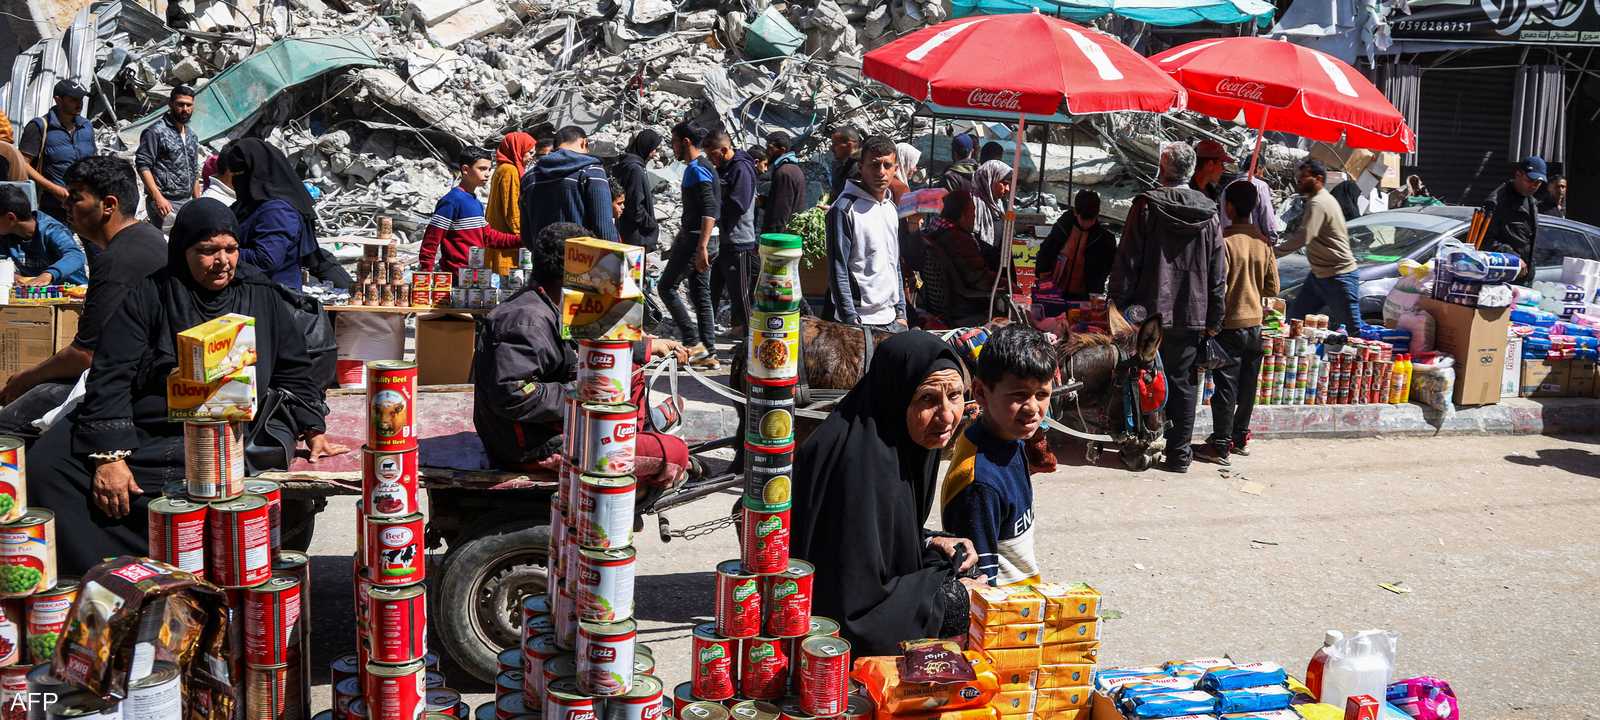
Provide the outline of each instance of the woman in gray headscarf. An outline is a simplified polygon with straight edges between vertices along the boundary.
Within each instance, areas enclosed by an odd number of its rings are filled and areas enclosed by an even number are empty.
[[[899,181],[909,188],[915,179],[922,154],[922,152],[911,144],[902,142],[896,144],[897,163],[899,168],[898,175]]]
[[[991,255],[998,261],[1000,236],[1003,227],[1006,199],[1011,190],[1012,167],[1002,161],[990,160],[980,165],[974,174],[976,209],[976,221],[974,227],[974,235],[979,241],[987,257]]]

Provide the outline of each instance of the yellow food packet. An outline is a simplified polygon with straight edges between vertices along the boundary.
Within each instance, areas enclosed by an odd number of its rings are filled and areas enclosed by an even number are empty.
[[[1096,664],[1099,644],[1096,640],[1092,642],[1053,644],[1043,646],[1041,656],[1043,665]]]
[[[1060,664],[1041,666],[1038,672],[1037,688],[1058,688],[1091,685],[1095,664]]]
[[[1060,583],[1046,582],[1033,585],[1034,591],[1046,600],[1045,621],[1048,625],[1076,619],[1094,619],[1098,617],[1098,608],[1101,598],[1099,591],[1085,583]]]
[[[1034,712],[1035,691],[1031,689],[1007,691],[1003,690],[994,697],[988,705],[995,709],[999,715],[1004,716],[1021,713],[1030,713]]]
[[[211,383],[254,364],[257,358],[255,319],[241,314],[229,313],[182,331],[176,335],[176,352],[180,379],[200,383]]]
[[[1079,709],[1087,710],[1092,698],[1091,688],[1087,686],[1043,689],[1036,691],[1035,713],[1042,715],[1046,715],[1053,718],[1060,717],[1054,713]]]
[[[1006,586],[1002,587],[981,587],[970,591],[971,605],[971,617],[975,625],[994,626],[1027,624],[1043,622],[1045,599],[1026,586]]]
[[[927,713],[888,713],[880,708],[875,715],[875,720],[994,720],[998,717],[994,709],[987,706],[958,710],[938,711]]]
[[[1079,620],[1069,619],[1056,624],[1046,624],[1043,635],[1043,644],[1056,644],[1093,641],[1098,639],[1098,620]]]
[[[996,670],[1000,683],[1001,691],[1031,690],[1037,687],[1040,675],[1038,670],[1030,669],[1013,669],[1009,670]]]
[[[997,672],[1017,670],[1026,671],[1036,670],[1041,664],[1041,647],[1028,647],[1026,648],[1010,648],[988,649],[983,650]]]
[[[995,626],[984,626],[974,618],[968,635],[971,646],[987,649],[1034,647],[1041,645],[1045,628],[1043,624],[1026,624]]]
[[[641,298],[645,254],[642,247],[592,238],[570,238],[564,242],[564,287],[602,294],[614,298]]]
[[[644,304],[640,298],[618,298],[600,293],[562,289],[562,338],[598,340],[638,340],[643,338]]]

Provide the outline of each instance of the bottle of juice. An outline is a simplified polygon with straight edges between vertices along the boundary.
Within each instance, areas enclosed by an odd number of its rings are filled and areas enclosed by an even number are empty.
[[[1313,697],[1320,697],[1322,692],[1322,682],[1327,664],[1330,656],[1330,648],[1343,641],[1343,633],[1338,630],[1326,630],[1323,646],[1317,650],[1309,661],[1305,679],[1306,685]]]
[[[1400,403],[1405,403],[1409,402],[1411,385],[1414,372],[1414,365],[1411,354],[1407,353],[1402,355],[1403,361],[1403,368],[1404,372],[1402,382]]]

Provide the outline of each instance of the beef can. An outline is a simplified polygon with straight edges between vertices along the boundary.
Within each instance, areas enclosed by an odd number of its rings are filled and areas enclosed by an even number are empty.
[[[185,452],[185,477],[188,496],[193,500],[212,501],[233,499],[244,493],[245,468],[241,424],[223,421],[184,421]]]
[[[661,720],[663,710],[662,699],[664,687],[659,679],[647,676],[635,676],[629,691],[623,695],[609,698],[605,703],[605,720]]]
[[[367,447],[375,451],[389,452],[415,449],[418,444],[415,430],[417,379],[416,363],[393,360],[381,360],[367,362],[368,430]]]
[[[655,676],[656,665],[652,649],[648,646],[641,643],[635,645],[634,675],[646,675]]]
[[[330,686],[337,686],[342,680],[359,677],[362,667],[356,654],[349,654],[339,657],[330,663]],[[357,694],[361,691],[358,687]]]
[[[60,637],[68,622],[73,604],[78,596],[80,585],[76,579],[63,578],[52,588],[29,597],[25,601],[27,647],[31,664],[51,662]]]
[[[499,697],[512,694],[520,694],[525,681],[525,675],[521,670],[513,669],[497,673],[495,681],[495,695]]]
[[[363,696],[370,716],[375,719],[407,719],[419,717],[423,713],[425,686],[425,667],[421,660],[401,665],[367,664],[366,679]]]
[[[760,587],[758,575],[744,568],[738,560],[726,560],[716,566],[715,617],[716,634],[725,638],[736,639],[755,637],[761,633],[762,617]]]
[[[271,546],[275,554],[282,546],[282,498],[281,485],[274,481],[255,479],[246,479],[244,483],[244,493],[260,496],[267,501],[269,515]]]
[[[425,520],[421,514],[397,518],[382,518],[370,517],[366,519],[365,558],[369,577],[375,585],[388,586],[410,585],[422,582],[425,578]]]
[[[849,692],[850,646],[845,639],[831,637],[809,637],[801,643],[799,661],[801,707],[810,714],[820,716],[829,716],[843,714],[847,708]]]
[[[565,524],[566,531],[564,535],[561,564],[562,572],[562,590],[568,594],[570,600],[575,600],[578,588],[581,546],[578,542],[576,529],[570,522]],[[575,614],[576,604],[567,604],[567,610]]]
[[[567,540],[566,535],[568,528],[566,517],[552,505],[549,524],[550,530],[550,543],[547,552],[548,570],[547,593],[553,605],[554,601],[553,593],[558,589],[565,589],[566,576],[570,569],[564,566],[564,556]]]
[[[692,639],[692,658],[691,689],[693,698],[702,700],[723,701],[732,698],[738,690],[736,681],[738,641],[718,635],[715,623],[706,623],[694,627]]]
[[[563,589],[557,595],[553,617],[557,646],[564,650],[574,650],[577,645],[577,639],[579,630],[574,598]]]
[[[749,466],[745,481],[744,502],[745,507],[771,512],[790,509],[792,500],[792,473],[794,449],[794,443],[781,446],[765,446],[746,442],[746,447]]]
[[[579,687],[589,694],[599,697],[623,695],[631,688],[633,673],[633,653],[637,635],[635,624],[631,619],[607,623],[581,622],[576,653]]]
[[[150,558],[200,576],[205,574],[206,566],[207,518],[209,507],[206,503],[174,498],[163,497],[152,501],[148,507],[148,542]]]
[[[743,511],[742,550],[742,562],[744,569],[754,573],[765,574],[784,572],[788,566],[790,537],[790,513],[788,509],[770,512],[745,507]]]
[[[637,484],[633,476],[598,476],[586,475],[581,477],[575,524],[579,546],[586,548],[605,549],[631,547]]]
[[[0,436],[0,523],[11,523],[19,519],[27,511],[25,472],[26,467],[24,442],[18,438],[7,436]]]
[[[749,378],[746,410],[745,440],[748,444],[766,447],[781,447],[794,444],[794,409],[797,378],[775,380]]]
[[[598,720],[603,701],[583,691],[575,680],[563,679],[552,683],[546,694],[542,708],[543,720]],[[520,696],[512,696],[521,701]]]
[[[332,688],[332,703],[335,714],[340,718],[347,717],[350,703],[360,697],[362,691],[360,678],[352,676],[341,680]]]
[[[789,663],[783,639],[762,636],[745,639],[740,642],[739,668],[740,696],[748,699],[769,700],[782,699],[789,684]]]
[[[244,617],[245,621],[245,659],[248,664],[265,666],[289,663],[291,649],[298,640],[297,627],[303,599],[298,581],[289,576],[277,576],[245,591]]]
[[[563,423],[562,456],[570,460],[576,458],[582,445],[582,420],[581,405],[575,392],[570,392],[563,393]]]
[[[208,580],[225,588],[243,588],[260,584],[271,576],[270,522],[266,500],[255,496],[244,496],[233,500],[211,503],[208,512],[208,545],[211,551],[206,554]]]
[[[533,706],[541,705],[547,689],[546,664],[562,652],[556,645],[554,634],[545,634],[528,638],[523,644],[520,658],[524,681],[522,691],[525,699]]]
[[[780,714],[778,706],[772,703],[758,700],[747,700],[735,704],[729,708],[729,714],[732,720],[779,720]]]
[[[298,704],[293,695],[290,667],[286,665],[265,666],[247,665],[244,674],[244,720],[276,720],[289,717],[288,710]]]
[[[461,702],[461,694],[457,691],[447,688],[425,689],[424,700],[425,713],[437,713],[449,716],[454,716],[457,707]]]
[[[603,622],[614,622],[631,618],[634,610],[634,591],[636,560],[636,552],[631,546],[600,550],[586,548],[580,551],[577,612],[580,621]]]
[[[810,627],[814,566],[802,560],[790,560],[787,568],[781,573],[761,577],[766,634],[778,637],[798,637],[808,635]]]
[[[418,461],[418,449],[394,451],[375,451],[369,448],[363,448],[363,506],[370,517],[401,517],[421,513]]]
[[[797,378],[799,347],[799,312],[785,312],[773,313],[756,310],[751,312],[749,328],[751,336],[748,344],[747,371],[751,378],[782,380]]]
[[[157,661],[151,669],[150,674],[129,683],[126,698],[121,702],[123,720],[184,720],[184,713],[180,671],[175,664]]]
[[[564,518],[571,516],[576,505],[581,481],[581,475],[578,471],[576,465],[567,460],[577,458],[577,450],[564,451],[563,458],[558,465],[558,484],[555,499],[551,506],[553,514],[558,514]]]
[[[585,403],[581,406],[583,429],[583,443],[580,447],[578,470],[584,474],[617,476],[633,474],[635,466],[635,438],[638,427],[638,410],[634,405]]]
[[[722,705],[717,703],[704,701],[696,701],[677,709],[678,720],[729,720],[731,713]]]
[[[420,660],[426,652],[426,594],[423,584],[388,587],[373,587],[368,590],[370,617],[370,654],[373,661],[387,664],[400,665]]]
[[[370,590],[375,586],[364,571],[359,571],[354,574],[355,580],[354,586],[355,590],[355,612],[358,630],[368,631],[372,625],[372,614]],[[357,666],[365,667],[365,659]]]
[[[543,665],[544,685],[547,694],[551,686],[558,681],[565,680],[577,683],[577,662],[576,657],[573,653],[565,652],[548,659]]]
[[[632,342],[624,340],[580,340],[578,346],[577,380],[576,385],[579,400],[586,403],[617,404],[626,403],[631,396],[633,361]]]

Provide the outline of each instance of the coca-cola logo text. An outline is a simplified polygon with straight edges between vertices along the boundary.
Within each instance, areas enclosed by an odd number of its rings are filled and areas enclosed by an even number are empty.
[[[987,90],[976,88],[969,93],[967,104],[972,107],[981,107],[999,110],[1020,111],[1022,94],[1020,91],[1008,90]]]
[[[1217,95],[1223,95],[1256,102],[1263,101],[1265,85],[1259,82],[1243,80],[1238,78],[1225,78],[1217,83],[1215,90]]]

